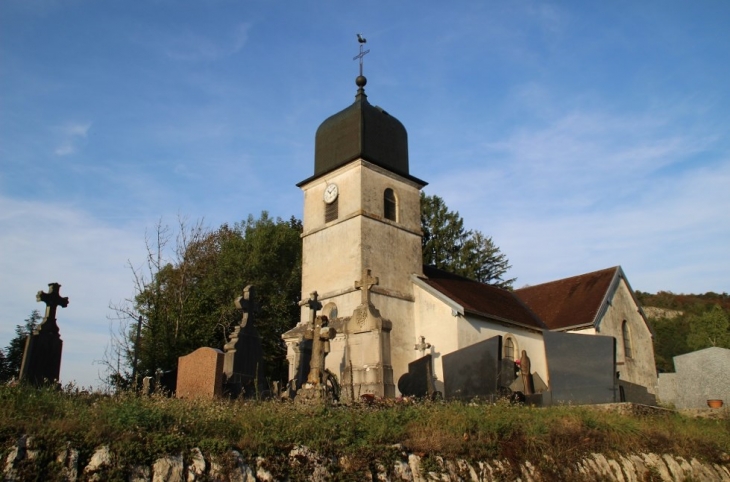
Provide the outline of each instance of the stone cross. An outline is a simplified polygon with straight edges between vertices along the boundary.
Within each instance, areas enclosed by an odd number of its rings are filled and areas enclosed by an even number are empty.
[[[366,269],[363,273],[363,277],[360,281],[355,281],[355,288],[361,290],[361,304],[366,306],[370,304],[370,291],[373,286],[379,284],[379,278],[371,275],[371,269]]]
[[[335,337],[336,331],[332,327],[327,327],[328,319],[326,316],[317,316],[313,322],[311,331],[308,330],[305,334],[305,338],[312,339],[312,348],[310,362],[310,370],[307,379],[307,383],[317,386],[321,383],[324,370],[324,357],[328,350],[327,345],[329,341]]]
[[[68,297],[61,297],[59,292],[61,285],[58,283],[48,283],[49,288],[48,293],[41,291],[38,292],[36,298],[38,302],[44,302],[46,305],[46,310],[42,325],[45,325],[49,328],[54,328],[58,330],[56,323],[56,315],[57,307],[60,306],[63,308],[67,307],[69,302]]]
[[[56,382],[59,378],[63,344],[56,321],[56,313],[58,305],[65,309],[69,301],[67,297],[61,297],[59,293],[61,285],[57,283],[50,283],[48,293],[41,291],[37,293],[37,301],[46,303],[45,316],[41,324],[26,338],[25,347],[20,372],[20,379],[38,386],[50,382]]]
[[[310,309],[310,321],[313,325],[315,321],[317,311],[322,309],[322,304],[318,300],[318,295],[317,291],[313,291],[315,292],[310,293],[310,298],[302,301],[298,304],[301,306],[308,306]]]
[[[419,350],[421,353],[421,357],[425,356],[425,350],[429,349],[432,345],[430,343],[426,343],[425,341],[425,337],[424,336],[420,336],[420,343],[416,344],[414,348],[415,350]]]

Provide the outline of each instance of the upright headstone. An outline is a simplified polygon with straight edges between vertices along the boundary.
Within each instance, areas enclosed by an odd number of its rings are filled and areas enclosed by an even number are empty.
[[[496,399],[500,394],[500,376],[502,345],[502,336],[496,336],[442,356],[444,379],[444,396],[448,399],[470,399],[476,397],[488,399]]]
[[[225,389],[231,396],[236,397],[243,395],[247,397],[252,397],[262,393],[266,389],[263,353],[260,337],[255,327],[255,314],[257,310],[254,287],[250,285],[244,288],[242,295],[235,300],[236,307],[242,311],[242,318],[240,323],[236,325],[224,348],[224,359],[223,372],[225,376]]]
[[[398,388],[403,396],[412,396],[421,398],[434,397],[436,394],[434,383],[433,366],[432,354],[428,354],[408,364],[408,372],[401,376],[398,381]]]
[[[615,346],[616,341],[615,337],[545,331],[543,335],[545,346],[550,388],[549,399],[543,397],[546,402],[554,404],[565,403],[580,404],[617,403],[616,363]]]
[[[63,343],[60,337],[56,316],[57,306],[64,308],[69,304],[68,297],[60,297],[60,290],[61,285],[56,283],[50,283],[48,293],[41,291],[37,292],[37,301],[46,303],[45,315],[40,325],[27,337],[23,359],[20,372],[20,379],[35,385],[39,385],[49,382],[56,382],[59,378]]]
[[[203,347],[185,356],[179,357],[177,375],[176,398],[214,398],[221,397],[223,393],[223,373],[224,355],[222,351],[213,348]]]

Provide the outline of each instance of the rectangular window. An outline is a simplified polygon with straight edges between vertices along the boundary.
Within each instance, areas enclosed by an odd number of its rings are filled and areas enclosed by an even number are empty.
[[[325,204],[325,223],[327,223],[336,220],[338,217],[338,199],[335,199],[334,201],[328,204]]]

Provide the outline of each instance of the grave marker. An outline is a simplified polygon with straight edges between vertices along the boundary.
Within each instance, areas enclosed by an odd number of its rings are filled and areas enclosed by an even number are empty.
[[[58,382],[60,375],[60,369],[63,343],[61,339],[56,317],[57,307],[67,308],[69,302],[68,297],[60,297],[60,283],[50,283],[48,293],[41,291],[37,293],[37,301],[46,303],[45,315],[42,321],[27,338],[19,378],[37,386],[49,382]]]

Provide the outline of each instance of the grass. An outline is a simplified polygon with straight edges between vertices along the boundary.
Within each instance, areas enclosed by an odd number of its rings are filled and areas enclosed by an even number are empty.
[[[5,456],[23,434],[30,435],[49,461],[69,443],[80,452],[81,466],[85,465],[96,447],[109,444],[122,467],[151,462],[161,455],[184,453],[197,446],[208,456],[223,457],[233,447],[249,461],[260,455],[272,461],[286,456],[295,445],[304,445],[327,458],[347,457],[351,470],[360,470],[376,459],[386,463],[403,451],[420,454],[428,464],[429,457],[441,456],[446,459],[530,461],[548,473],[559,474],[560,468],[594,451],[608,455],[645,452],[666,453],[716,463],[722,461],[730,447],[730,420],[728,416],[712,419],[691,418],[671,412],[651,415],[626,415],[583,407],[532,408],[501,403],[493,404],[445,402],[390,403],[377,406],[315,407],[278,402],[210,401],[179,400],[159,396],[145,397],[124,393],[114,396],[80,393],[72,387],[62,390],[19,387],[0,387],[0,452]]]

